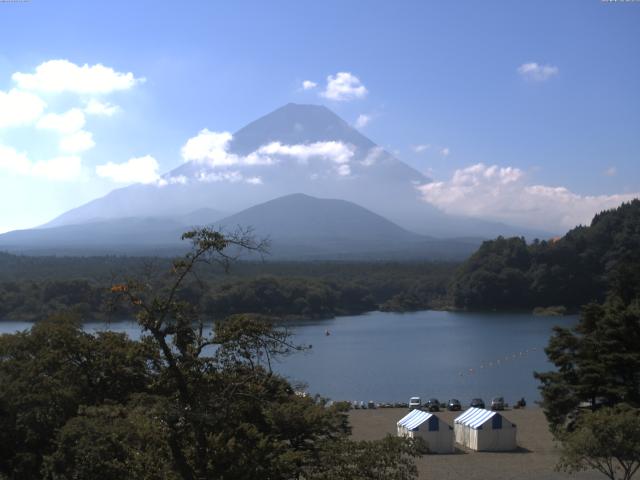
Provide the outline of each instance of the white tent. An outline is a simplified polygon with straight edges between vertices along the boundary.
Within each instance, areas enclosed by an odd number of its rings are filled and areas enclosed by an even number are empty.
[[[397,432],[399,436],[414,438],[419,436],[424,439],[428,446],[430,452],[435,453],[451,453],[454,451],[453,442],[453,430],[451,426],[441,421],[436,415],[416,409],[417,410],[413,410],[397,422]]]
[[[516,434],[516,425],[510,422],[497,412],[476,408],[470,408],[455,419],[454,426],[455,441],[460,444],[470,449],[477,451],[507,451],[517,449]]]

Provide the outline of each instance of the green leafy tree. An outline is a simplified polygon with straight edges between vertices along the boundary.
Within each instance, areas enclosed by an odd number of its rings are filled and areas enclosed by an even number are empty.
[[[528,245],[523,238],[499,238],[484,243],[457,271],[451,284],[450,291],[452,300],[457,307],[471,309],[527,308],[557,306],[561,305],[576,310],[584,304],[604,301],[611,285],[617,285],[619,293],[626,302],[639,293],[638,273],[640,266],[640,200],[636,199],[617,208],[595,215],[589,226],[579,226],[569,231],[563,237],[545,241],[535,241]],[[620,278],[635,275],[636,281],[626,286],[620,282]]]
[[[630,480],[640,468],[640,409],[621,405],[613,408],[606,407],[592,413],[588,413],[581,416],[574,430],[562,435],[562,450],[560,462],[557,468],[573,473],[593,468],[612,480]]]
[[[418,472],[413,459],[418,456],[427,452],[426,444],[419,438],[409,440],[396,437],[388,436],[380,441],[344,441],[328,443],[322,451],[320,461],[304,476],[310,480],[331,480],[338,479],[361,480],[410,480],[416,478]]]
[[[96,405],[111,401],[125,401],[130,394],[145,391],[152,375],[147,366],[156,356],[146,343],[133,342],[121,334],[104,333],[94,336],[83,332],[77,319],[64,316],[57,316],[34,325],[30,331],[0,336],[0,420],[2,426],[0,436],[0,470],[10,478],[23,479],[39,478],[43,458],[52,448],[52,440],[57,430],[76,414],[80,405]]]
[[[326,459],[326,449],[337,442],[351,446],[347,438],[349,431],[343,405],[327,406],[323,400],[297,396],[287,381],[275,374],[271,369],[274,359],[302,349],[291,343],[289,334],[285,329],[275,328],[267,319],[246,315],[236,315],[215,324],[212,333],[207,335],[203,318],[195,306],[180,299],[178,293],[183,283],[203,263],[216,263],[226,268],[236,256],[228,251],[264,251],[264,244],[257,242],[245,231],[225,236],[208,228],[185,233],[184,238],[192,242],[192,251],[182,259],[174,262],[170,280],[164,288],[150,288],[148,282],[131,281],[113,287],[113,291],[126,299],[137,312],[138,321],[160,352],[159,372],[157,388],[166,400],[163,413],[160,417],[167,430],[167,443],[173,469],[181,480],[202,480],[212,478],[254,479],[259,478],[284,479],[303,478],[318,465],[319,459]],[[385,463],[388,472],[406,470],[405,456],[399,455]],[[274,292],[263,295],[268,299],[278,295]]]
[[[152,398],[140,397],[126,405],[104,405],[97,407],[81,407],[77,416],[68,421],[56,436],[54,451],[44,459],[43,477],[52,480],[88,480],[92,479],[111,480],[135,479],[144,480],[176,480],[180,478],[171,470],[170,455],[167,446],[167,431],[163,423],[156,420],[161,413],[158,407],[162,402]]]
[[[87,334],[76,319],[63,316],[36,324],[30,331],[0,337],[0,464],[0,475],[12,480],[87,480],[97,478],[129,480],[200,480],[220,478],[239,480],[260,478],[281,479],[336,478],[338,472],[348,472],[347,478],[415,478],[415,468],[411,459],[420,452],[404,439],[389,439],[378,442],[351,442],[345,404],[328,404],[324,399],[298,396],[290,384],[271,369],[275,359],[302,349],[292,343],[288,330],[274,327],[269,318],[241,313],[209,325],[190,294],[181,295],[188,279],[197,279],[205,264],[215,263],[226,269],[243,250],[263,251],[265,245],[255,241],[246,230],[228,236],[205,228],[186,233],[183,238],[192,241],[192,252],[174,262],[166,277],[151,276],[114,285],[111,291],[133,311],[144,333],[141,341],[131,341],[124,335],[109,333]],[[356,464],[366,477],[349,476]],[[352,294],[357,301],[361,294],[355,289]]]
[[[586,404],[595,409],[602,405],[614,405],[622,402],[640,408],[640,312],[640,305],[637,300],[627,305],[617,297],[613,297],[602,305],[591,304],[585,307],[579,322],[573,329],[555,328],[546,351],[549,359],[556,367],[555,371],[535,374],[541,383],[544,410],[553,431],[558,432],[570,427],[578,415],[580,404]]]

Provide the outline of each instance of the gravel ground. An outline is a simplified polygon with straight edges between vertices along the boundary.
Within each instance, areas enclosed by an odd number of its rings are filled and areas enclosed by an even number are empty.
[[[453,454],[436,454],[423,456],[417,460],[420,479],[465,480],[490,480],[494,479],[543,480],[569,479],[584,480],[601,480],[606,478],[597,472],[588,472],[572,475],[553,471],[558,458],[558,453],[551,435],[548,430],[546,420],[540,408],[527,408],[522,410],[509,410],[504,412],[504,417],[518,425],[517,438],[519,449],[513,452],[473,452],[460,448]],[[351,410],[350,417],[354,439],[363,440],[379,439],[387,434],[396,434],[396,422],[407,413],[406,409],[387,408],[371,410]],[[438,417],[453,426],[453,420],[460,412],[439,412]]]

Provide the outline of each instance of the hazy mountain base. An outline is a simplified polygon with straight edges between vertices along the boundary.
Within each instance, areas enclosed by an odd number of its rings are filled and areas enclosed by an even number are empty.
[[[175,218],[128,218],[11,232],[0,236],[0,247],[7,251],[32,255],[96,255],[115,254],[169,256],[182,255],[186,246],[180,241],[181,233],[193,226],[185,223],[190,220],[213,224],[222,231],[232,231],[240,226],[250,228],[256,236],[270,239],[269,254],[263,258],[273,260],[410,260],[419,259],[442,260],[461,260],[468,257],[480,244],[481,238],[447,239],[443,240],[416,234],[400,227],[381,216],[350,202],[332,199],[320,199],[301,194],[293,194],[257,205],[218,221],[215,211],[207,210]],[[259,255],[248,254],[248,258],[259,259]]]

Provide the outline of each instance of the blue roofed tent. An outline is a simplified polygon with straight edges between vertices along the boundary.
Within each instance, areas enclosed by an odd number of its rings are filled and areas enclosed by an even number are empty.
[[[411,411],[404,417],[397,422],[397,432],[398,436],[414,438],[419,436],[424,439],[432,453],[451,453],[454,451],[453,442],[453,430],[451,426],[439,419],[436,415],[416,409]]]
[[[454,433],[456,443],[460,444],[470,449],[478,451],[507,451],[517,449],[516,433],[517,433],[516,425],[507,420],[503,415],[497,412],[476,408],[470,408],[457,417],[454,421]]]

